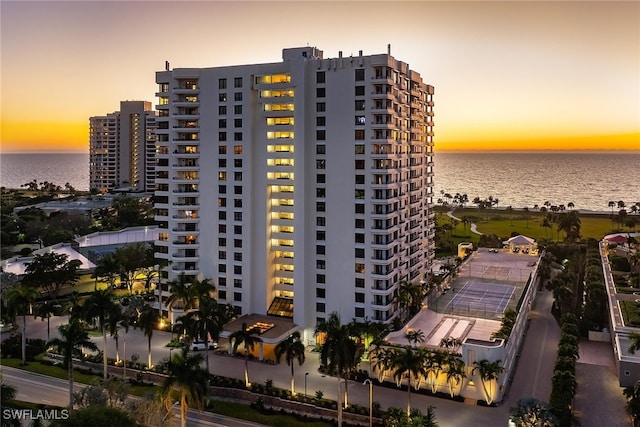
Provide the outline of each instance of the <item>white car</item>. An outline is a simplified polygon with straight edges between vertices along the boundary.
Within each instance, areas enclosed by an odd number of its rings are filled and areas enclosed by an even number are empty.
[[[206,350],[207,348],[207,343],[203,341],[193,341],[193,342],[191,346],[191,350],[194,351]],[[212,341],[208,342],[208,348],[209,350],[218,348],[217,347],[217,343],[215,342],[210,342]]]

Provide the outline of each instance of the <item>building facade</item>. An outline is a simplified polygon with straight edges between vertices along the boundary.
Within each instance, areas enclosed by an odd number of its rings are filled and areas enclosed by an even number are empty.
[[[89,188],[105,192],[120,188],[130,188],[136,191],[155,191],[155,144],[155,114],[152,110],[152,102],[142,101],[121,101],[120,106],[120,111],[110,113],[105,116],[90,117],[90,184]]]
[[[388,53],[366,56],[327,58],[315,47],[284,49],[282,62],[210,68],[167,69],[156,73],[158,104],[156,199],[156,220],[161,224],[156,257],[169,261],[162,277],[166,283],[183,275],[211,279],[217,284],[219,302],[233,304],[239,314],[262,314],[290,318],[304,334],[305,342],[312,342],[315,325],[335,310],[346,323],[352,319],[391,322],[399,311],[394,296],[400,281],[427,281],[434,255],[433,168],[433,87],[424,83],[420,75]],[[167,284],[161,288],[163,302],[169,295]]]

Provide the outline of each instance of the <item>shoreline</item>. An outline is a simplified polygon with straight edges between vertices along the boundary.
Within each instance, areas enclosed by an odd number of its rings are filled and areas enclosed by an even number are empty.
[[[505,212],[509,211],[507,207],[499,207],[482,209],[472,206],[463,207],[457,206],[452,207],[439,205],[433,205],[445,212],[455,212],[459,210],[463,210],[477,212],[482,212],[486,213],[494,211]],[[601,211],[585,209],[564,209],[566,210],[555,212],[556,213],[565,213],[574,211],[582,215],[601,215],[612,216],[611,211]],[[540,214],[547,213],[555,213],[547,208],[547,212],[543,212],[539,209],[535,210],[529,207],[529,213]],[[512,207],[512,211],[521,213],[524,212],[524,208],[518,208]],[[637,216],[640,217],[640,215],[631,213],[632,212],[627,211],[628,215],[633,217]],[[613,214],[615,217],[618,213],[619,209],[615,209]]]

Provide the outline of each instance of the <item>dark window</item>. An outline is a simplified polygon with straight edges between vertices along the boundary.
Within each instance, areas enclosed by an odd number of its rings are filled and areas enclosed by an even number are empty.
[[[219,220],[226,220],[226,211],[220,211],[218,212]]]
[[[355,302],[360,303],[364,303],[365,301],[365,295],[364,293],[356,292],[355,295]]]
[[[242,101],[243,97],[243,96],[242,92],[235,92],[234,95],[234,100],[237,101]]]
[[[363,86],[356,86],[355,89],[355,95],[358,96],[364,96],[365,94],[365,87]]]
[[[241,168],[243,164],[243,163],[242,159],[234,159],[234,167],[239,168]]]
[[[323,255],[324,255],[326,250],[325,246],[319,245],[317,245],[316,248],[316,254]]]
[[[316,140],[321,141],[325,140],[326,133],[325,130],[316,130]]]
[[[318,302],[317,304],[316,302],[316,311],[322,313],[324,313],[326,309],[325,306],[325,304],[323,303]]]
[[[242,253],[236,252],[234,254],[234,260],[237,261],[242,261]]]
[[[365,241],[365,235],[361,233],[356,233],[355,236],[355,243],[364,243]]]
[[[234,87],[237,88],[242,88],[243,86],[243,79],[241,77],[238,77],[234,78]]]
[[[365,182],[365,176],[363,175],[356,175],[355,178],[355,184],[359,184],[358,185],[366,183]]]
[[[220,93],[219,96],[219,102],[225,102],[227,101],[227,97],[226,93]]]
[[[219,109],[219,115],[226,115],[227,111],[227,107],[225,106],[220,106],[218,107]]]
[[[365,256],[365,250],[362,248],[355,248],[355,257],[358,258],[364,258]]]
[[[316,188],[316,197],[321,198],[325,198],[326,196],[326,189],[324,188]]]
[[[242,114],[242,105],[235,105],[234,108],[234,113],[239,115]]]
[[[323,288],[316,288],[316,297],[319,298],[325,298],[326,296],[326,290]]]
[[[316,83],[325,83],[325,80],[326,76],[324,71],[319,71],[321,72],[316,72]]]
[[[322,112],[326,111],[326,106],[324,102],[320,102],[316,104],[316,111],[318,112]]]
[[[319,269],[324,270],[325,268],[325,260],[316,260],[316,268]]]
[[[326,222],[326,218],[324,217],[317,217],[316,220],[316,225],[319,226],[325,226]]]
[[[326,175],[324,174],[317,174],[316,178],[316,182],[319,183],[325,183],[326,181]]]
[[[242,266],[238,265],[235,265],[234,268],[234,274],[239,275],[243,274],[242,273]]]
[[[365,70],[363,69],[356,69],[355,72],[355,81],[361,81],[365,80]]]
[[[227,140],[227,136],[226,132],[219,132],[219,134],[218,138],[220,142],[223,142]]]
[[[325,239],[325,231],[316,231],[316,240],[319,241],[324,241]]]
[[[237,208],[241,208],[242,206],[242,199],[234,199],[234,207]]]
[[[220,145],[219,148],[219,154],[226,154],[227,152],[227,147],[224,145]]]
[[[227,80],[225,78],[221,78],[220,80],[219,78],[219,89],[226,89],[227,85]]]
[[[242,279],[234,279],[234,288],[242,288]]]
[[[234,301],[239,302],[243,301],[242,300],[242,294],[239,292],[234,292]]]
[[[363,307],[355,307],[355,317],[360,318],[366,317],[365,316],[365,311]]]
[[[355,130],[355,140],[364,140],[365,138],[365,131],[362,129],[357,129],[359,130]]]
[[[356,100],[355,103],[355,110],[358,111],[364,111],[365,109],[365,101],[363,100]]]
[[[365,154],[365,145],[363,144],[357,144],[354,146],[354,150],[355,154]]]
[[[242,119],[238,118],[236,119],[234,119],[234,127],[239,128],[237,127],[242,127]]]
[[[218,241],[218,245],[221,247],[226,247],[226,238],[219,238]]]
[[[321,160],[316,160],[316,168],[319,169],[325,169],[326,163],[327,162],[323,159]]]
[[[227,123],[226,119],[219,119],[219,128],[223,129],[226,128],[227,124]]]
[[[226,166],[226,159],[218,159],[219,163],[219,168],[225,168]]]
[[[234,141],[242,141],[243,137],[242,139],[242,133],[240,132],[235,132],[234,135]]]
[[[226,300],[226,290],[219,290],[218,293],[218,298],[221,300]]]
[[[221,233],[226,233],[226,225],[224,224],[219,224],[219,228],[218,232]]]
[[[242,239],[234,239],[234,247],[237,248],[242,248],[243,243]]]
[[[237,181],[242,181],[242,172],[234,172],[234,180]]]
[[[234,212],[234,220],[237,221],[242,221],[242,212]]]
[[[364,219],[355,218],[355,228],[358,229],[364,229],[365,227],[365,223]]]
[[[325,212],[326,207],[324,202],[317,202],[316,205],[316,211],[319,212]]]
[[[355,281],[355,287],[360,288],[364,288],[365,286],[365,279],[363,278],[356,278]]]
[[[219,264],[218,268],[218,272],[221,273],[227,272],[226,271],[226,265],[224,264]]]
[[[322,284],[326,283],[326,279],[324,274],[317,274],[316,277],[316,282],[318,283],[322,283]]]
[[[364,214],[365,208],[364,209],[364,204],[355,204],[355,213],[360,214]]]
[[[326,154],[326,146],[322,144],[318,145],[316,145],[316,154]]]
[[[326,95],[326,89],[322,87],[318,88],[316,88],[316,97],[320,98],[324,98]]]
[[[316,118],[316,126],[325,126],[326,124],[326,117],[324,116],[319,116],[317,117]]]
[[[363,160],[355,160],[355,169],[360,170],[365,169],[365,161]]]
[[[226,258],[226,252],[224,251],[220,251],[219,250],[218,257],[221,260],[225,260]]]
[[[236,195],[242,194],[242,186],[241,186],[237,185],[239,186],[234,186],[234,194],[238,194]]]

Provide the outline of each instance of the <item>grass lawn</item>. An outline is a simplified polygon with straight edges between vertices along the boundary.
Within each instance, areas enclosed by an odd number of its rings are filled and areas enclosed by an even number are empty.
[[[474,208],[458,208],[453,215],[459,218],[468,217],[471,221],[476,223],[478,231],[484,234],[494,234],[500,237],[507,238],[513,233],[522,234],[538,240],[546,239],[557,240],[562,240],[563,233],[558,237],[557,224],[552,224],[552,228],[545,228],[540,226],[545,214],[531,211],[527,213],[520,210],[481,210]],[[607,214],[580,214],[581,226],[581,235],[583,239],[592,238],[600,240],[607,234],[620,230],[617,224],[613,224]],[[453,240],[455,245],[462,241],[469,241],[477,243],[480,236],[470,231],[470,225],[466,225],[461,222],[451,231],[451,239],[447,235],[447,240]],[[438,206],[436,218],[439,225],[451,221],[446,214],[447,210]],[[621,231],[628,232],[628,228]]]

